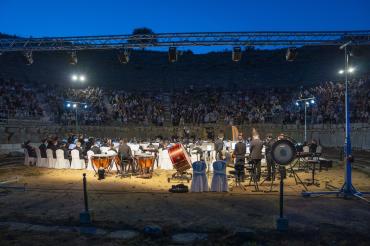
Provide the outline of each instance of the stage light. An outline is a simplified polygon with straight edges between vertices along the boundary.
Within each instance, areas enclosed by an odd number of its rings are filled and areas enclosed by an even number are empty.
[[[306,105],[309,106],[309,102],[307,100]]]
[[[72,75],[71,78],[73,81],[77,81],[78,80],[78,76],[76,75]]]
[[[73,104],[73,108],[76,108],[77,106],[77,104]]]
[[[84,105],[84,107],[86,110],[88,106],[86,105]]]
[[[25,59],[26,65],[32,65],[34,61],[33,58],[33,56],[32,51],[26,51],[24,54],[26,61]]]
[[[68,102],[66,106],[69,108],[71,107],[71,104],[69,103]]]
[[[344,72],[344,70],[339,70],[338,72],[339,74],[343,74]]]
[[[74,65],[76,65],[78,61],[76,51],[73,51],[70,53],[69,64]]]
[[[169,60],[172,63],[177,61],[177,48],[175,47],[170,47],[168,52]]]
[[[348,67],[348,73],[352,73],[356,70],[355,69],[354,67],[350,67],[349,69]]]
[[[286,54],[286,61],[293,61],[295,60],[297,56],[297,52],[296,48],[288,48]]]
[[[236,62],[240,61],[242,57],[242,54],[241,47],[234,47],[232,53],[232,60]]]
[[[313,99],[312,98],[310,102],[312,103],[310,104],[313,104],[315,103],[315,100]]]
[[[295,103],[296,106],[299,106],[299,102],[297,100]]]
[[[82,82],[84,82],[86,78],[85,77],[84,75],[80,75],[79,80]]]

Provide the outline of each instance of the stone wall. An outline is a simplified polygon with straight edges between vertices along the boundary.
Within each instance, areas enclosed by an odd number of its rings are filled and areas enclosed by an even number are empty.
[[[11,121],[0,125],[0,144],[18,144],[28,140],[32,142],[40,142],[41,138],[51,135],[63,136],[72,133],[76,133],[75,126],[64,126],[52,124],[43,124],[39,122]],[[79,126],[79,132],[84,133],[90,136],[101,137],[123,138],[124,137],[129,139],[134,137],[142,139],[153,138],[160,135],[164,137],[176,136],[183,136],[183,126],[179,127],[174,127],[170,126],[164,127],[124,126],[120,127],[100,126]],[[309,140],[313,138],[320,141],[323,146],[328,147],[339,147],[343,146],[344,140],[344,125],[315,125],[308,129],[307,138]],[[248,125],[238,126],[239,131],[243,132],[245,136],[250,136],[251,130],[254,126],[258,131],[263,139],[267,133],[271,133],[275,136],[282,132],[290,136],[298,141],[303,142],[304,131],[303,127],[294,125],[259,124],[255,125]],[[352,136],[352,147],[358,149],[370,150],[370,126],[367,124],[353,124],[351,132]],[[207,138],[207,131],[217,136],[220,130],[227,131],[226,126],[222,125],[201,125],[199,126],[187,126],[190,130],[190,135],[194,135],[203,138]]]

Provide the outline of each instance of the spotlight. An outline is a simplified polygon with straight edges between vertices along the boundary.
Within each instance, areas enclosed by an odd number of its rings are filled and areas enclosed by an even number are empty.
[[[33,56],[32,51],[26,51],[24,54],[26,61],[25,59],[26,65],[32,65],[34,61],[33,58]]]
[[[348,67],[348,73],[352,73],[356,70],[355,69],[354,67],[350,67],[349,69]]]
[[[343,74],[344,72],[344,70],[339,70],[338,72],[339,74]]]
[[[232,60],[236,62],[240,61],[242,57],[242,54],[241,47],[234,47],[232,53]]]
[[[129,50],[123,50],[125,51],[120,51],[118,55],[118,59],[121,64],[127,64],[129,61],[130,57]]]
[[[76,51],[73,51],[70,53],[69,64],[74,65],[76,65],[78,61]]]
[[[286,61],[293,61],[295,60],[297,56],[297,52],[296,48],[288,48],[286,54]]]
[[[77,104],[73,104],[73,108],[76,108],[77,106]]]
[[[309,102],[307,100],[306,105],[309,106]]]
[[[299,102],[297,100],[295,103],[296,106],[299,106]]]
[[[312,98],[310,102],[312,103],[310,104],[313,104],[315,103],[315,100],[313,99]]]
[[[85,104],[84,107],[86,110],[88,106]]]
[[[172,63],[177,61],[177,48],[175,47],[170,47],[168,53],[169,58],[169,62],[171,62]]]
[[[84,82],[86,78],[85,77],[84,75],[80,75],[79,80],[82,82]]]
[[[77,81],[78,80],[78,76],[76,75],[72,75],[71,78],[73,81]]]
[[[71,107],[71,104],[69,103],[68,102],[66,106],[69,108]]]

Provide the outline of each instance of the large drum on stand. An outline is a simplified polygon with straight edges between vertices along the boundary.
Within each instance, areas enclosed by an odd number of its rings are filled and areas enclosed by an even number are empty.
[[[140,155],[135,155],[135,158],[139,169],[140,175],[137,177],[146,178],[151,178],[153,173],[154,166],[155,156],[148,154],[138,154]]]
[[[168,183],[172,179],[178,179],[183,180],[183,179],[187,180],[188,183],[192,177],[192,175],[186,172],[191,168],[191,160],[188,154],[182,144],[174,144],[174,145],[167,149],[172,163],[176,172],[176,173],[172,175],[172,178],[168,178]]]
[[[105,173],[109,173],[112,167],[112,162],[117,155],[101,154],[95,154],[91,156],[91,158],[92,166],[95,172],[95,173],[99,175],[99,179],[104,179],[105,175]]]

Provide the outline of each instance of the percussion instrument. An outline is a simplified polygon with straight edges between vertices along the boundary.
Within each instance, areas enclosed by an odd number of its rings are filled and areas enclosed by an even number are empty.
[[[95,154],[91,156],[91,160],[93,168],[96,173],[99,169],[103,169],[109,171],[111,168],[111,164],[114,158],[118,156],[116,155],[99,154]]]
[[[139,155],[135,155],[135,158],[137,162],[141,176],[142,177],[147,178],[151,178],[152,176],[153,169],[154,165],[155,156],[147,154],[141,154]]]
[[[175,169],[179,172],[183,172],[191,168],[191,161],[189,156],[182,145],[183,144],[174,144],[174,145],[167,149],[172,163]]]
[[[274,161],[275,162],[280,165],[286,165],[292,162],[296,157],[296,144],[294,139],[285,136],[284,138],[280,139],[277,138],[270,141],[271,149],[271,156]]]

